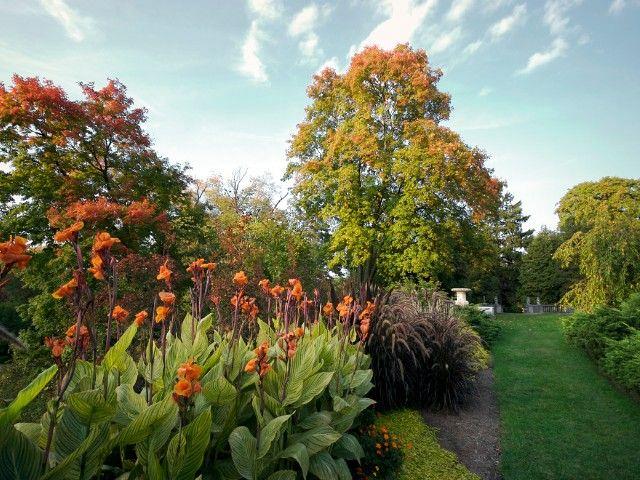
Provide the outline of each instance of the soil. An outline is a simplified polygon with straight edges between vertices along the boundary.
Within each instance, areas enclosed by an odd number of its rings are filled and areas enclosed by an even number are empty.
[[[494,381],[492,369],[486,369],[478,374],[474,396],[467,403],[458,413],[424,411],[423,415],[426,423],[436,428],[438,439],[442,447],[457,454],[459,461],[472,472],[478,475],[484,480],[502,480],[499,469],[500,453],[500,422],[498,402],[494,390]]]

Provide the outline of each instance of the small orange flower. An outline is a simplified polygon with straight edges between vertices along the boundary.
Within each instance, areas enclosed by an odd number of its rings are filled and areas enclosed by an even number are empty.
[[[170,306],[174,304],[175,302],[176,297],[174,293],[170,292],[161,291],[158,295],[163,304]]]
[[[186,397],[188,398],[192,395],[193,391],[192,385],[190,381],[186,379],[181,379],[177,381],[174,387],[174,393],[179,396]]]
[[[301,338],[304,334],[304,328],[300,327],[297,327],[294,331],[296,337]]]
[[[61,299],[69,296],[73,294],[78,284],[77,280],[74,278],[69,281],[56,290],[52,295],[54,299]]]
[[[95,279],[100,280],[105,280],[103,268],[103,261],[100,255],[94,254],[91,259],[92,266],[87,270],[93,275]]]
[[[177,373],[178,377],[186,379],[190,381],[198,380],[202,372],[202,367],[196,364],[193,360],[188,360],[190,361],[184,363],[178,368]]]
[[[54,241],[61,243],[73,240],[77,237],[77,233],[84,227],[84,222],[78,221],[72,225],[58,232],[54,236]]]
[[[217,306],[219,306],[220,302],[221,299],[219,295],[212,295],[210,298],[213,304]]]
[[[60,358],[65,348],[65,340],[60,339],[45,337],[45,346],[51,349],[51,353],[54,358]]]
[[[248,281],[248,279],[244,271],[239,271],[234,275],[233,280],[234,284],[239,288],[242,288],[247,285]]]
[[[323,313],[326,317],[330,317],[333,313],[334,311],[334,307],[332,303],[331,302],[327,302],[323,307],[322,311]]]
[[[290,278],[289,283],[292,287],[291,293],[294,298],[299,302],[304,294],[303,290],[302,285],[299,279],[291,279]]]
[[[265,278],[265,279],[260,280],[260,282],[258,282],[258,285],[266,295],[267,294],[270,292],[270,284],[269,280]]]
[[[120,243],[119,239],[115,237],[111,237],[108,232],[99,232],[94,239],[93,250],[95,253],[110,249],[115,243]]]
[[[119,305],[116,305],[113,310],[112,313],[112,318],[118,322],[119,323],[123,323],[129,315],[130,312]]]
[[[170,311],[170,307],[164,306],[159,306],[156,308],[155,323],[159,323],[165,320],[168,315]]]
[[[145,321],[148,317],[148,311],[144,310],[137,313],[136,314],[134,318],[134,321],[137,326],[140,327],[144,324]]]
[[[165,260],[164,264],[160,266],[159,272],[157,276],[157,280],[164,280],[168,283],[172,274],[172,272],[167,266],[168,262],[168,258],[167,260]]]

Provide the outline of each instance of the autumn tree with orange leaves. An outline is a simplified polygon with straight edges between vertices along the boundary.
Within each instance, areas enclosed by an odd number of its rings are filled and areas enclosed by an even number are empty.
[[[370,46],[354,56],[347,71],[342,75],[329,67],[315,76],[307,92],[311,102],[292,140],[289,152],[288,176],[293,179],[297,205],[304,211],[309,219],[316,219],[318,228],[328,234],[328,245],[332,255],[329,265],[337,270],[348,269],[356,282],[371,287],[407,280],[437,280],[440,275],[453,269],[453,260],[463,239],[473,233],[484,217],[497,207],[502,185],[485,165],[486,155],[478,149],[467,146],[457,134],[442,124],[450,115],[450,97],[436,88],[442,72],[431,67],[424,50],[415,50],[405,44],[388,51]]]

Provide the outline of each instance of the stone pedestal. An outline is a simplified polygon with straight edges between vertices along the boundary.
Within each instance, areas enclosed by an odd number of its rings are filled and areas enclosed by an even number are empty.
[[[454,288],[450,290],[456,294],[455,305],[462,306],[468,306],[469,304],[468,300],[467,299],[467,293],[471,291],[471,289],[469,288]]]

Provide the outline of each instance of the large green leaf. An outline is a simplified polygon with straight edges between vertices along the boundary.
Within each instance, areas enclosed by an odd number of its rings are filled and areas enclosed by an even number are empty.
[[[296,472],[292,470],[281,470],[273,473],[267,477],[267,480],[296,480]]]
[[[206,399],[211,405],[220,406],[228,404],[234,400],[237,393],[235,388],[225,377],[221,376],[203,385],[202,389],[202,393]]]
[[[321,480],[336,480],[338,477],[338,473],[335,460],[333,458],[328,452],[321,452],[312,456],[310,460],[309,469],[310,472]]]
[[[309,469],[309,454],[307,449],[305,445],[301,443],[294,443],[288,447],[281,453],[280,458],[291,458],[297,461],[302,471],[305,480]]]
[[[244,478],[248,480],[254,480],[258,478],[257,453],[257,442],[246,426],[240,426],[233,430],[229,437],[229,442],[231,449],[232,458],[235,466],[239,474]]]
[[[299,407],[305,405],[310,402],[323,392],[333,377],[333,372],[319,372],[308,378],[304,383],[304,388],[302,393],[294,406]]]
[[[349,468],[347,463],[343,458],[335,459],[336,471],[338,475],[338,480],[352,480],[352,476]]]
[[[292,435],[290,438],[290,445],[298,442],[305,445],[310,455],[312,455],[325,449],[340,439],[341,435],[329,426],[319,426],[302,433]]]
[[[168,455],[169,466],[169,471],[172,472],[171,478],[175,480],[192,480],[202,464],[205,452],[209,444],[209,439],[211,427],[211,413],[210,409],[206,409],[170,441],[168,450],[176,451],[180,459],[180,464],[179,468],[172,468],[171,460]],[[185,448],[181,453],[178,448]],[[171,445],[175,442],[176,445]]]
[[[123,445],[139,443],[151,434],[156,426],[166,419],[176,422],[178,410],[176,403],[169,397],[161,402],[153,404],[144,410],[126,427],[121,432],[119,438],[119,443]]]
[[[114,415],[116,411],[116,400],[114,394],[109,398],[105,399],[103,393],[96,389],[73,393],[67,397],[67,406],[77,414],[79,420],[86,425],[90,425],[103,422],[111,419]]]
[[[116,368],[122,372],[126,370],[126,351],[129,347],[138,329],[138,327],[134,321],[112,347],[109,350],[105,355],[102,362],[102,366],[108,371],[112,368]]]
[[[336,443],[332,449],[332,453],[334,456],[343,458],[347,460],[355,460],[359,461],[364,455],[364,450],[355,436],[345,433]]]
[[[260,433],[260,436],[258,448],[258,458],[263,458],[268,452],[274,440],[278,438],[284,425],[291,416],[292,415],[283,415],[285,416],[280,416],[273,419],[266,425]]]
[[[43,461],[43,455],[41,450],[37,446],[21,433],[10,426],[3,434],[0,440],[0,480],[34,480],[39,478]]]
[[[58,369],[56,365],[53,365],[42,372],[26,387],[19,392],[14,400],[5,408],[0,411],[0,428],[7,425],[12,424],[22,411],[45,387],[49,383],[56,373]]]

